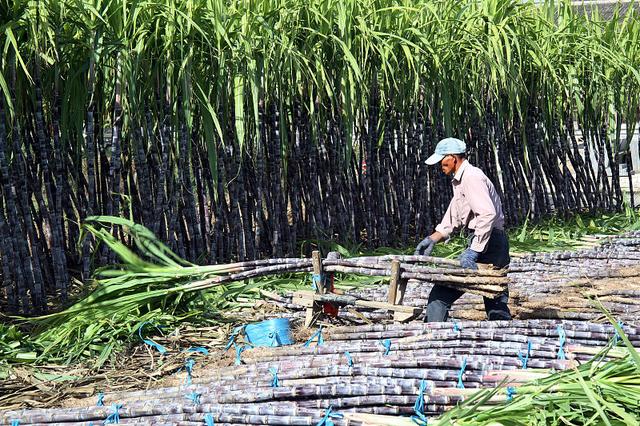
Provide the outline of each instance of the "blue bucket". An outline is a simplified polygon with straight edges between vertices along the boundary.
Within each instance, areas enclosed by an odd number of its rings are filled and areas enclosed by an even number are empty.
[[[248,342],[255,346],[273,347],[276,346],[289,345],[294,343],[291,335],[290,326],[290,322],[288,318],[274,318],[276,319],[267,320],[257,323],[246,325],[244,332]]]

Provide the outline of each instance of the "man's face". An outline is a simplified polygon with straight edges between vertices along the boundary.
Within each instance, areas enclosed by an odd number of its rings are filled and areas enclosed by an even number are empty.
[[[453,155],[446,155],[441,161],[441,166],[442,170],[446,175],[450,175],[455,172],[455,167],[457,162],[457,158]]]

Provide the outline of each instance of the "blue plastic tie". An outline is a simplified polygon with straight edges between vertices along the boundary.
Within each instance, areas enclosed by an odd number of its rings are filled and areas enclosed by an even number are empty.
[[[211,413],[208,413],[204,415],[204,419],[206,426],[215,426],[215,424],[213,416]]]
[[[225,347],[225,351],[229,349],[231,346],[235,344],[235,338],[236,338],[238,334],[242,332],[245,326],[239,326],[234,328],[227,344]]]
[[[13,419],[11,422],[11,426],[19,426],[20,424],[20,420],[16,419]]]
[[[271,340],[270,346],[272,347],[276,347],[280,346],[280,342],[278,336],[279,335],[275,332],[270,332],[268,335],[268,336]]]
[[[320,326],[318,330],[312,335],[304,345],[304,347],[309,347],[313,341],[317,338],[317,346],[319,346],[323,344],[324,340],[322,336],[322,326]]]
[[[506,388],[507,400],[507,401],[511,401],[513,398],[513,397],[517,392],[515,387],[510,386]]]
[[[192,402],[196,404],[200,404],[200,402],[201,394],[194,391],[190,393],[185,395],[185,397],[192,401]]]
[[[112,404],[111,408],[113,412],[107,416],[103,423],[104,425],[109,424],[119,424],[120,417],[119,416],[119,410],[122,408],[123,404],[119,404],[113,403],[115,404]]]
[[[415,402],[414,407],[414,411],[418,414],[424,414],[425,408],[425,393],[427,390],[427,384],[426,380],[422,379],[420,384],[418,396]]]
[[[241,353],[247,348],[244,346],[238,345],[234,343],[234,344],[236,351],[235,365],[241,365]]]
[[[332,418],[336,419],[340,419],[344,417],[342,414],[338,413],[333,413],[332,410],[332,406],[330,406],[326,411],[325,416],[315,425],[318,426],[335,426],[332,420],[331,421]]]
[[[272,368],[269,368],[269,372],[272,374],[273,378],[271,383],[271,387],[279,387],[278,370],[278,369],[274,367],[270,367]]]
[[[463,385],[462,377],[465,371],[467,364],[467,360],[466,356],[463,360],[462,365],[458,373],[458,380],[457,387],[460,388],[464,388],[464,383]]]
[[[530,355],[532,345],[531,341],[528,341],[527,347],[527,351],[526,356],[523,357],[521,353],[518,353],[518,357],[522,363],[522,369],[527,369],[527,366]]]
[[[206,356],[210,355],[209,354],[209,352],[206,348],[202,347],[193,347],[188,349],[187,348],[187,352],[194,352],[201,353]]]
[[[620,336],[617,329],[614,328],[613,346],[616,346],[620,340]],[[622,321],[618,321],[618,324],[621,329],[624,325]]]
[[[459,323],[454,322],[453,329],[454,332],[458,332],[462,330],[461,329],[458,324]]]
[[[388,355],[391,349],[391,341],[390,339],[386,339],[381,342],[385,350],[383,355]]]
[[[138,329],[138,333],[141,340],[148,345],[149,345],[157,349],[160,353],[160,354],[164,354],[168,351],[167,350],[166,348],[150,339],[144,339],[142,335],[142,331],[143,327],[147,324],[149,324],[154,325],[149,322],[143,322]],[[158,328],[157,325],[156,328]]]
[[[324,274],[312,274],[312,288],[313,290],[317,290],[322,283],[324,282],[325,278]]]
[[[349,351],[345,351],[345,353],[344,353],[347,359],[347,364],[349,367],[353,367],[354,364],[353,359]]]
[[[97,401],[96,406],[104,406],[104,394],[101,392],[97,394]]]
[[[185,363],[185,369],[187,373],[186,382],[187,385],[191,385],[192,381],[192,373],[195,362],[192,358],[188,358]]]
[[[415,423],[420,426],[428,426],[428,420],[425,414],[416,412],[415,414],[411,416],[411,420]]]
[[[565,360],[566,358],[565,352],[564,350],[564,346],[566,342],[566,335],[565,331],[562,326],[563,325],[559,325],[558,324],[557,329],[559,336],[559,342],[558,344],[559,346],[557,354],[557,358],[561,360]]]

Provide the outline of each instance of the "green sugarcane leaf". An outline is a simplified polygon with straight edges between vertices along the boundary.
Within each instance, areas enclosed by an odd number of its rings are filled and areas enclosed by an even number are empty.
[[[30,362],[35,361],[37,357],[37,353],[35,352],[20,352],[18,353],[13,355],[13,359],[23,362]]]
[[[597,298],[592,300],[600,310],[604,313],[607,318],[611,323],[616,330],[620,338],[624,343],[628,350],[633,360],[634,360],[637,371],[640,371],[640,355],[636,349],[629,340],[624,331],[610,313]]]
[[[574,369],[576,376],[575,376],[585,392],[591,403],[591,407],[596,410],[598,415],[607,426],[611,426],[611,423],[608,417],[605,413],[600,402],[604,402],[593,392],[590,385],[586,383],[579,371]]]
[[[246,120],[244,108],[244,77],[241,75],[237,75],[233,77],[234,87],[233,91],[234,95],[234,103],[235,115],[234,119],[236,131],[236,139],[239,147],[239,151],[243,152],[245,136],[245,124]]]

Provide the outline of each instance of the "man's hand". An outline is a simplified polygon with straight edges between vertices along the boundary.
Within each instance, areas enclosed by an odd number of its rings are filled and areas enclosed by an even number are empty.
[[[414,256],[422,255],[427,256],[429,256],[433,250],[434,247],[436,243],[436,241],[435,241],[429,237],[427,237],[421,241],[416,248],[414,254]]]
[[[460,255],[458,259],[462,268],[469,269],[478,270],[477,261],[480,253],[477,252],[467,247]]]

